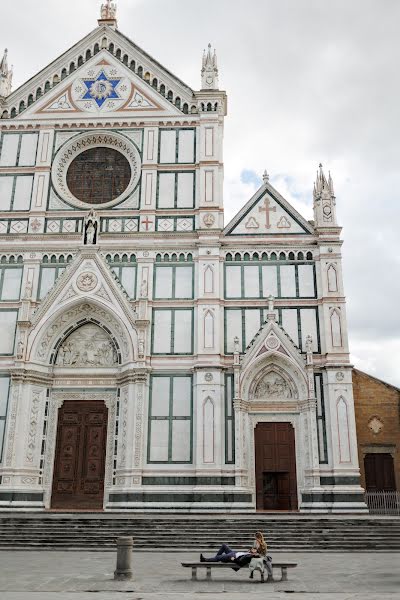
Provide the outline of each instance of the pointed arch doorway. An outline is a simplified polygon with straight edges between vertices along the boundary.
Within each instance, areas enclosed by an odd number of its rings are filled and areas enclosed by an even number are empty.
[[[288,422],[258,422],[254,431],[255,454],[256,496],[256,510],[281,510],[294,511],[298,510],[296,468],[295,435],[293,425]]]

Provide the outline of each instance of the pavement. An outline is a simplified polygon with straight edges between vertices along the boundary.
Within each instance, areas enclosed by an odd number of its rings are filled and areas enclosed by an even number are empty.
[[[198,560],[198,554],[193,552],[133,552],[132,563],[134,578],[130,582],[114,582],[115,554],[111,552],[49,551],[16,551],[8,550],[0,552],[0,600],[210,600],[227,598],[234,600],[256,600],[261,597],[267,600],[377,600],[400,600],[400,553],[340,553],[274,553],[273,558],[276,562],[283,560],[298,563],[298,568],[288,570],[288,582],[260,583],[258,572],[253,581],[248,579],[249,572],[246,567],[237,573],[225,569],[213,572],[213,580],[209,582],[204,579],[191,582],[191,570],[182,568],[180,562]]]

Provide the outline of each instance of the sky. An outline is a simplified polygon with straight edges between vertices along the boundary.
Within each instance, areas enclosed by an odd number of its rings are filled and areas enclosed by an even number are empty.
[[[271,184],[308,219],[312,219],[312,187],[319,162],[332,174],[336,193],[338,222],[342,225],[344,278],[347,306],[351,359],[356,367],[400,387],[400,269],[399,237],[395,223],[399,218],[400,162],[400,39],[398,34],[400,4],[397,0],[195,0],[118,0],[119,29],[194,89],[199,89],[202,50],[211,42],[218,55],[221,88],[228,92],[228,115],[225,121],[224,159],[225,163],[224,202],[227,223],[259,187],[264,169],[269,171]],[[14,64],[14,89],[91,31],[97,24],[100,0],[39,1],[15,0],[2,3],[0,14],[0,46],[9,48],[9,62]]]

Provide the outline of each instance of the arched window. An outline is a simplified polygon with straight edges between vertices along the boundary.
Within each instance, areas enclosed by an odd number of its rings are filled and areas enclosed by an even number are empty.
[[[99,45],[97,42],[94,46],[94,54],[95,54],[99,53],[100,50]]]
[[[116,53],[115,54],[116,58],[120,60],[121,60],[121,56],[122,54],[121,49],[117,49]]]
[[[85,59],[87,62],[92,56],[92,54],[90,49],[89,48],[86,52]]]
[[[84,62],[83,58],[84,57],[80,56],[79,55],[77,63],[78,67],[82,66]]]
[[[67,76],[67,70],[64,68],[63,67],[61,74],[61,80],[65,79]]]
[[[165,96],[166,90],[165,85],[163,84],[160,85],[160,90],[159,90],[161,95]]]
[[[182,109],[182,110],[184,114],[188,114],[188,112],[189,108],[187,103],[184,103]]]

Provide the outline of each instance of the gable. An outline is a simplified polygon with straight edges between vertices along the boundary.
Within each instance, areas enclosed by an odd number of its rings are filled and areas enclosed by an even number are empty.
[[[52,118],[64,115],[68,117],[88,115],[92,117],[122,113],[126,116],[137,114],[144,116],[182,114],[179,110],[149,86],[127,67],[105,50],[103,50],[75,71],[53,90],[35,103],[23,113],[23,119],[29,118],[33,115],[43,118]]]
[[[269,183],[265,183],[226,227],[224,231],[225,235],[252,235],[313,234],[313,228]]]
[[[99,59],[100,55],[108,62],[112,61],[114,66],[133,77],[137,83],[139,95],[132,94],[133,104],[127,112],[129,114],[140,107],[142,116],[145,108],[152,108],[147,103],[148,97],[168,111],[170,115],[189,112],[193,97],[193,90],[120,32],[107,26],[99,26],[12,93],[5,99],[3,111],[12,118],[26,118],[30,114],[38,114],[32,108],[38,104],[42,107],[48,104],[48,99],[52,99],[56,112],[67,111],[75,112],[74,106],[70,109],[72,98],[65,94],[71,81],[75,80],[81,68]],[[120,89],[119,95],[128,91]]]

